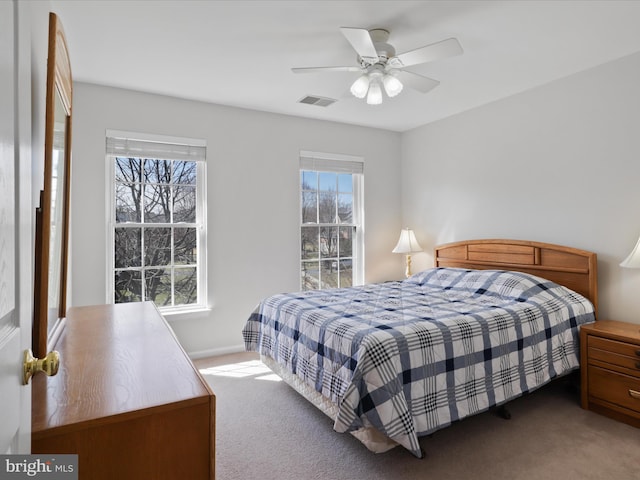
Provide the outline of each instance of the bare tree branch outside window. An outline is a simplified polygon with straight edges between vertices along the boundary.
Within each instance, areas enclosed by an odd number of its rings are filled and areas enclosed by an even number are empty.
[[[301,274],[303,290],[344,287],[353,285],[353,245],[356,227],[353,223],[353,175],[328,172],[301,170]]]
[[[115,157],[115,214],[114,249],[114,299],[116,303],[152,300],[159,306],[176,306],[196,304],[198,299],[197,265],[198,261],[196,212],[197,198],[197,162],[143,158]]]

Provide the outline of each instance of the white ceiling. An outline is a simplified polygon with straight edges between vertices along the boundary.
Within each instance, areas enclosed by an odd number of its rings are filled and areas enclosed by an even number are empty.
[[[399,131],[404,131],[526,90],[621,57],[640,51],[640,1],[557,0],[517,1],[275,1],[51,0],[52,9],[60,16],[68,40],[74,80],[119,87],[232,106]],[[338,29],[342,26],[391,30],[389,42],[401,53],[454,36],[464,48],[464,54],[407,69],[438,80],[442,83],[426,95],[406,88],[397,98],[385,99],[382,105],[372,106],[347,94],[358,73],[293,74],[290,67],[356,65],[356,54]],[[297,103],[306,94],[339,99],[327,108]]]

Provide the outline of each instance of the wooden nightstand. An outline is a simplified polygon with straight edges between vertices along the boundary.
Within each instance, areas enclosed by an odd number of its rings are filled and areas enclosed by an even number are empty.
[[[581,326],[581,401],[582,407],[640,428],[640,325],[610,320],[603,320],[590,324]]]

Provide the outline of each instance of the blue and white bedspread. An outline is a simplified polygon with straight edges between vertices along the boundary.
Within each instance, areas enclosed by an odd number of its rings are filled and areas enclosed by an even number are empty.
[[[431,433],[465,417],[481,412],[531,391],[579,366],[578,327],[595,320],[593,305],[581,295],[555,283],[523,273],[489,270],[469,270],[450,268],[433,268],[401,281],[329,290],[320,290],[276,295],[263,300],[250,317],[243,330],[245,348],[270,357],[339,406],[333,429],[340,433],[372,426],[418,456],[422,455],[417,437]]]

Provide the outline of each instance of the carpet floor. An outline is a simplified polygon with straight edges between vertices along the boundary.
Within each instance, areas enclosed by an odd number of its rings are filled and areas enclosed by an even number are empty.
[[[307,480],[412,479],[537,480],[544,479],[587,480],[640,480],[640,430],[580,408],[578,392],[565,381],[559,380],[511,402],[508,406],[513,418],[505,420],[490,412],[468,418],[421,440],[427,458],[417,459],[400,446],[382,454],[373,454],[351,435],[333,432],[331,420],[273,374],[252,354],[239,354],[195,361],[216,395],[216,480]]]

